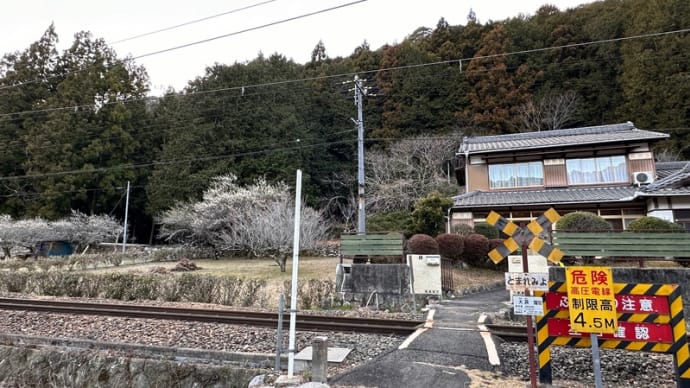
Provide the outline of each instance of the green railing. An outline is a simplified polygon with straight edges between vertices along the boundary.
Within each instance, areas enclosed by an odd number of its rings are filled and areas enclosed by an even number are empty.
[[[404,252],[404,239],[402,235],[398,233],[391,233],[389,234],[344,235],[341,235],[340,255],[341,259],[346,258],[377,256],[399,256],[402,260]]]
[[[633,258],[647,258],[690,257],[690,233],[661,233],[609,232],[591,233],[569,232],[553,232],[553,243],[567,256],[585,256]]]

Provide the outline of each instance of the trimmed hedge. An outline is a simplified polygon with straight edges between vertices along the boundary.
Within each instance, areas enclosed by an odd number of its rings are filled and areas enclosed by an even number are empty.
[[[485,222],[481,222],[474,225],[474,232],[482,235],[489,239],[494,239],[499,238],[499,230],[494,226]]]
[[[488,257],[489,248],[490,246],[488,238],[480,234],[475,234],[470,235],[465,238],[464,245],[463,259],[468,264],[472,266],[481,268],[486,267],[487,261],[491,261]]]
[[[656,233],[673,232],[677,233],[685,231],[682,225],[677,224],[666,220],[651,216],[645,216],[632,221],[628,226],[627,230],[635,232],[658,232]]]
[[[453,234],[445,233],[437,236],[435,239],[437,242],[440,255],[445,258],[450,259],[454,261],[458,261],[461,259],[464,248],[464,238],[457,234]]]
[[[475,233],[473,227],[469,225],[465,224],[458,224],[453,226],[451,231],[455,234],[457,234],[463,237],[463,238],[473,233]]]
[[[573,232],[589,232],[608,231],[612,230],[612,226],[602,217],[590,212],[582,212],[578,211],[567,214],[560,218],[556,224],[556,229],[560,231]]]
[[[40,295],[116,299],[121,300],[157,300],[173,302],[187,302],[210,303],[231,306],[256,307],[268,308],[276,304],[279,293],[290,294],[290,280],[281,287],[271,289],[265,280],[250,279],[227,276],[217,276],[186,273],[178,274],[146,274],[124,273],[89,274],[56,271],[46,272],[4,272],[0,273],[0,292],[11,292]],[[333,281],[310,280],[306,282],[298,282],[300,309],[320,308],[332,303],[335,296],[335,286]]]
[[[409,254],[418,254],[422,255],[429,254],[439,254],[439,246],[436,240],[432,237],[426,234],[415,234],[407,240],[407,246]]]

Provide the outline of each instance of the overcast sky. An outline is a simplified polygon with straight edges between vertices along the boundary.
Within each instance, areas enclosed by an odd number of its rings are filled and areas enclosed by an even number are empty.
[[[372,49],[399,42],[418,27],[434,27],[442,16],[451,25],[464,25],[471,8],[481,23],[491,20],[500,20],[520,14],[533,14],[545,2],[564,10],[592,0],[368,0],[360,2],[356,0],[186,0],[130,0],[108,1],[84,0],[12,0],[3,2],[0,14],[0,54],[26,49],[39,38],[53,21],[60,40],[60,52],[72,43],[74,34],[79,31],[90,31],[95,38],[102,38],[112,46],[120,57],[131,55],[135,57],[186,44],[224,35],[229,36],[189,47],[136,59],[147,69],[154,94],[161,94],[169,85],[180,91],[188,81],[204,74],[205,67],[217,63],[230,64],[254,59],[259,52],[269,55],[277,52],[300,63],[307,61],[318,41],[322,40],[330,57],[347,56],[366,40]],[[225,15],[163,32],[116,43],[127,38],[219,14],[229,12]],[[299,18],[311,12],[315,15]]]

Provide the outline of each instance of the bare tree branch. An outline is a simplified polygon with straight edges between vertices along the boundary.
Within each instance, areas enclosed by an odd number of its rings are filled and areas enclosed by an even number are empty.
[[[517,128],[522,132],[561,129],[569,122],[573,120],[577,113],[579,99],[576,93],[571,91],[561,93],[557,93],[551,92],[542,97],[537,103],[531,100],[521,106],[520,111],[520,128]]]
[[[444,162],[453,158],[461,134],[453,134],[446,137],[430,138],[421,136],[409,139],[403,139],[393,144],[386,150],[376,150],[366,154],[366,193],[367,209],[375,214],[385,212],[400,210],[410,210],[417,199],[435,190],[446,192],[452,185],[448,185]]]

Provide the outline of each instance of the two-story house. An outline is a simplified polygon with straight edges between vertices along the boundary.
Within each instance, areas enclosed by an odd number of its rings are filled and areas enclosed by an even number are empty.
[[[635,128],[633,123],[619,124],[492,136],[465,137],[457,154],[457,176],[460,184],[465,186],[465,193],[454,197],[454,205],[449,211],[449,229],[458,224],[472,224],[484,221],[489,212],[493,210],[514,221],[530,221],[552,206],[562,215],[575,211],[587,211],[600,215],[611,223],[614,229],[620,230],[639,217],[650,215],[690,225],[690,166],[685,162],[655,164],[653,146],[657,142],[667,138],[668,134]]]

